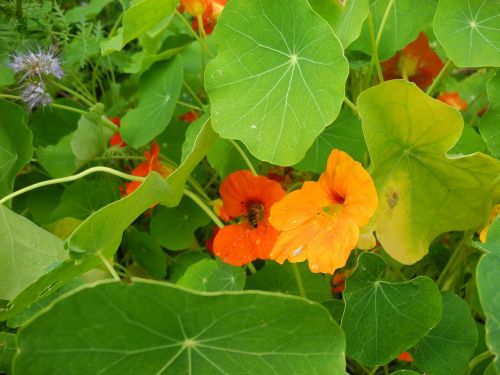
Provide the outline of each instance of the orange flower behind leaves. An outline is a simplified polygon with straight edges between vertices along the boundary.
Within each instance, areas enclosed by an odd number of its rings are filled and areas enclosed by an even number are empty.
[[[180,0],[181,5],[188,13],[194,17],[200,16],[207,12],[207,11],[210,6],[210,1],[208,0]]]
[[[492,209],[487,225],[480,231],[479,238],[482,243],[486,243],[487,239],[487,235],[491,226],[491,225],[496,218],[497,218],[500,213],[500,204],[496,204]]]
[[[372,179],[363,167],[344,152],[337,150],[333,150],[329,157],[326,170],[320,177],[318,182],[305,182],[301,189],[292,192],[272,207],[269,222],[277,229],[282,231],[269,257],[282,264],[287,259],[291,262],[300,262],[307,259],[311,272],[320,272],[333,274],[335,270],[344,266],[350,254],[351,250],[355,248],[359,238],[359,228],[367,223],[376,211],[378,204],[377,194]]]
[[[190,111],[180,116],[180,120],[181,120],[190,124],[191,123],[195,121],[195,120],[199,118],[199,114],[198,113],[194,111]]]
[[[151,145],[150,150],[145,152],[144,155],[147,160],[142,162],[133,169],[131,173],[132,175],[142,177],[146,177],[151,171],[155,171],[164,177],[166,177],[170,174],[170,170],[163,165],[161,163],[158,159],[159,158],[160,148],[157,142],[153,141]],[[132,181],[125,184],[126,185],[125,194],[129,195],[139,187],[141,183],[140,181]]]
[[[219,231],[214,240],[214,253],[225,262],[235,266],[240,266],[256,259],[269,259],[269,254],[278,236],[279,232],[268,223],[271,206],[286,195],[280,184],[265,177],[252,175],[249,171],[244,170],[232,173],[221,183],[220,192],[223,202],[223,210],[232,218],[239,218],[239,223],[226,226]]]
[[[467,109],[468,103],[460,97],[459,93],[457,92],[443,92],[436,98],[439,100],[461,111]]]
[[[400,354],[397,359],[401,361],[409,362],[413,362],[414,360],[412,356],[409,352],[404,352]]]
[[[227,0],[205,0],[208,4],[205,11],[202,15],[203,29],[207,35],[212,33],[218,19],[218,18],[227,2]],[[192,24],[192,28],[197,31],[199,27],[198,22],[197,16],[193,14],[188,11],[188,13],[192,14],[195,18]]]
[[[382,62],[383,75],[385,80],[395,79],[408,77],[409,80],[415,83],[423,90],[430,85],[435,77],[439,74],[444,65],[438,55],[430,48],[428,37],[421,31],[416,40],[407,45],[406,47],[389,60]]]
[[[336,273],[335,273],[332,279],[331,292],[334,293],[343,293],[345,289],[345,281],[349,273],[345,272],[338,272]]]
[[[109,142],[110,146],[112,146],[122,148],[127,146],[127,145],[123,140],[121,136],[119,131],[117,131],[111,138]],[[118,117],[112,117],[114,118],[109,118],[110,121],[119,127],[120,127],[120,118]]]

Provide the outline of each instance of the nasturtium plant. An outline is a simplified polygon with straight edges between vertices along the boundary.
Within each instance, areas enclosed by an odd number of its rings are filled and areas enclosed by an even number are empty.
[[[500,175],[498,137],[500,116],[499,55],[500,5],[497,0],[63,0],[0,0],[0,374],[287,374],[380,375],[500,375],[498,314]]]

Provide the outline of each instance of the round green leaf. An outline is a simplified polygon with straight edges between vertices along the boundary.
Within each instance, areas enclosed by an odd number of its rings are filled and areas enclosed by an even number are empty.
[[[192,265],[187,269],[177,283],[178,285],[201,291],[239,291],[243,289],[246,277],[245,272],[242,267],[234,267],[219,260],[207,259],[203,259]]]
[[[431,330],[428,335],[418,342],[415,348],[411,351],[415,365],[428,374],[435,375],[463,374],[467,368],[469,360],[473,353],[478,341],[478,335],[475,323],[468,306],[466,302],[455,294],[450,293],[446,293],[442,295],[443,307],[443,311],[441,319],[438,325]]]
[[[416,39],[420,31],[432,23],[437,4],[437,0],[396,0],[391,2],[390,0],[372,0],[370,3],[370,10],[373,22],[375,35],[378,35],[386,11],[388,11],[388,16],[383,30],[381,35],[380,44],[378,51],[379,58],[382,60],[389,58],[412,41]],[[372,50],[369,27],[366,21],[360,36],[350,47],[350,49],[363,52],[371,55]]]
[[[132,147],[137,148],[144,145],[152,140],[166,128],[172,118],[175,109],[176,103],[181,91],[182,87],[183,72],[182,61],[181,57],[176,57],[167,62],[161,62],[154,65],[141,77],[139,90],[137,95],[139,99],[139,105],[135,108],[129,111],[121,120],[121,128],[120,133],[124,140]]]
[[[213,293],[193,292],[164,283],[140,281],[129,284],[109,282],[82,289],[60,300],[21,329],[18,335],[18,351],[14,360],[14,372],[19,375],[38,373],[62,374],[66,375],[87,373],[107,375],[128,373],[141,374],[224,374],[247,373],[306,374],[315,373],[338,375],[345,375],[344,335],[323,307],[298,298],[261,292]]]
[[[253,1],[235,0],[228,3],[218,21],[216,36],[218,55],[206,68],[205,83],[211,103],[214,130],[224,138],[240,139],[257,158],[277,164],[290,165],[299,161],[322,130],[337,117],[344,97],[344,87],[348,72],[348,65],[343,53],[340,43],[327,23],[313,11],[305,0],[277,0],[271,1],[259,0]]]
[[[188,248],[195,240],[194,233],[196,229],[209,223],[210,220],[206,213],[195,203],[190,198],[184,197],[177,207],[168,208],[166,207],[159,207],[152,219],[150,225],[150,231],[152,236],[163,246],[171,250],[182,250]]]
[[[378,239],[389,254],[401,263],[412,264],[427,254],[430,243],[439,234],[454,230],[466,230],[480,226],[490,209],[493,182],[500,172],[500,163],[494,158],[479,153],[464,157],[458,155],[448,156],[444,154],[457,142],[463,128],[463,121],[459,112],[450,106],[426,95],[415,85],[402,80],[392,80],[364,91],[358,98],[357,102],[367,145],[373,164],[372,176],[378,192],[379,207],[373,223]]]
[[[352,0],[348,1],[340,0],[309,0],[310,4],[315,11],[330,24],[336,35],[339,39],[343,46],[345,48],[356,39],[359,37],[364,22],[369,12],[369,0]]]
[[[71,134],[60,139],[58,143],[54,145],[49,145],[45,147],[38,147],[36,150],[36,155],[40,163],[43,167],[52,177],[56,178],[68,176],[74,173],[78,169],[76,157],[72,149],[72,141],[73,135]]]
[[[418,277],[410,281],[398,283],[385,281],[380,278],[380,274],[385,270],[385,263],[381,257],[371,253],[363,253],[358,260],[358,265],[355,271],[346,281],[346,288],[343,294],[346,305],[344,314],[342,318],[342,329],[346,333],[347,343],[347,354],[367,366],[384,365],[395,358],[401,353],[413,346],[437,324],[441,316],[442,306],[439,290],[434,282],[426,277]]]
[[[447,55],[457,66],[466,67],[500,66],[500,2],[496,0],[440,0],[437,9],[433,25],[436,37],[445,50]]]
[[[489,103],[488,111],[481,120],[480,125],[480,132],[491,154],[498,158],[500,157],[500,74],[495,74],[488,82],[486,86],[487,88]]]
[[[486,244],[474,244],[479,248],[488,252],[479,261],[476,274],[478,291],[481,303],[486,319],[486,342],[492,353],[496,355],[493,366],[500,375],[500,340],[500,291],[498,287],[498,273],[500,269],[500,220],[496,219],[491,226],[488,232]]]

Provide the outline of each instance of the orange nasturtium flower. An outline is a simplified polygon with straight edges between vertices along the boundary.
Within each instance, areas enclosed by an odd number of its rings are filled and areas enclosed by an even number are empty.
[[[197,17],[201,16],[203,23],[203,28],[206,34],[210,34],[213,30],[219,16],[227,2],[227,0],[181,0],[181,4],[184,9],[191,15],[196,18],[193,21],[192,26],[194,30],[198,30],[198,21]]]
[[[382,62],[383,75],[385,80],[400,78],[407,78],[418,85],[422,90],[430,85],[435,77],[439,74],[444,65],[440,58],[430,47],[428,37],[421,31],[419,36],[402,50],[389,60]]]
[[[223,227],[217,234],[213,243],[214,253],[225,262],[235,266],[240,266],[256,259],[269,259],[269,254],[278,236],[279,232],[268,223],[271,206],[285,196],[285,192],[279,183],[262,176],[254,176],[249,171],[243,170],[232,173],[222,183],[219,190],[223,201],[223,209],[231,218],[239,218],[239,223]]]
[[[461,98],[458,92],[443,92],[436,98],[439,100],[461,111],[467,109],[468,104],[465,100]]]
[[[405,351],[407,352],[402,352],[398,357],[397,359],[401,361],[408,362],[413,362],[414,360],[410,352]]]
[[[117,131],[111,138],[109,142],[110,146],[112,146],[120,148],[126,147],[127,145],[125,141],[124,142],[122,138],[119,131]],[[119,127],[120,127],[120,118],[118,117],[112,117],[114,118],[109,118],[110,121]]]
[[[329,157],[326,171],[322,173],[318,182],[305,182],[302,188],[289,194],[279,202],[272,207],[269,222],[277,229],[282,231],[269,257],[282,264],[287,259],[291,262],[300,262],[307,259],[311,272],[320,272],[333,274],[335,270],[344,266],[351,251],[355,248],[359,238],[359,227],[366,225],[377,209],[378,203],[377,193],[371,178],[365,169],[344,152],[337,150],[333,150]]]
[[[159,158],[160,148],[157,142],[153,141],[151,145],[150,150],[145,152],[144,155],[147,160],[142,162],[133,169],[131,173],[132,175],[142,177],[146,177],[151,171],[155,171],[164,177],[167,177],[171,171],[161,163],[158,159]],[[140,186],[141,182],[139,181],[132,181],[125,183],[126,187],[125,192],[126,195],[130,194],[134,191]]]

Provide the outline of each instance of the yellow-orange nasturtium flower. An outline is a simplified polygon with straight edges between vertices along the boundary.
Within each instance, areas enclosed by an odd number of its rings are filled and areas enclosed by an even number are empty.
[[[302,188],[290,193],[272,206],[269,222],[281,232],[269,257],[282,264],[286,259],[292,262],[300,262],[307,259],[311,272],[320,272],[333,274],[335,270],[344,266],[350,254],[351,250],[355,248],[359,238],[359,228],[367,223],[374,214],[378,205],[377,193],[372,179],[360,163],[355,161],[347,153],[337,150],[333,150],[329,157],[326,170],[317,182],[305,182]]]

